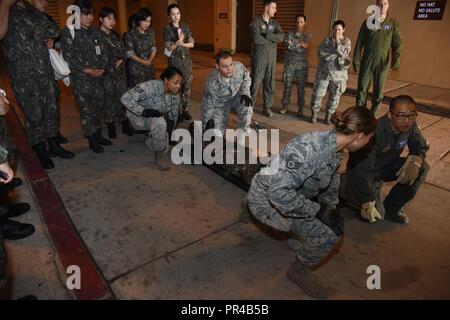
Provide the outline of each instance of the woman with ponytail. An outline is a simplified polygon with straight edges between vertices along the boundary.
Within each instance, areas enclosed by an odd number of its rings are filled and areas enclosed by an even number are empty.
[[[334,125],[334,129],[323,132],[311,132],[300,135],[289,142],[281,153],[272,162],[276,161],[279,169],[275,173],[263,170],[254,176],[247,198],[249,211],[261,223],[289,235],[288,245],[297,251],[296,259],[287,272],[288,278],[294,282],[308,295],[318,298],[327,298],[327,292],[317,282],[310,268],[318,265],[331,251],[343,233],[343,223],[335,209],[338,202],[338,195],[340,176],[338,171],[345,149],[351,152],[361,149],[368,144],[373,135],[376,125],[376,121],[373,115],[368,109],[361,107],[352,107],[341,113],[334,113],[331,120]]]
[[[147,146],[155,151],[155,163],[159,170],[165,171],[170,169],[169,163],[165,159],[165,152],[169,148],[168,136],[174,128],[177,122],[180,103],[180,98],[179,94],[183,80],[183,76],[180,70],[174,67],[168,67],[161,75],[159,80],[150,80],[142,83],[131,89],[121,97],[121,101],[127,110],[127,115],[133,127],[137,130],[142,130],[149,131],[150,136],[146,141]]]

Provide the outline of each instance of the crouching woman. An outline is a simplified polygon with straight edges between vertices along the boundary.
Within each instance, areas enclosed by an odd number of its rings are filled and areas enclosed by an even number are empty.
[[[132,126],[137,130],[144,130],[149,132],[149,138],[145,143],[155,151],[155,163],[159,170],[165,171],[170,169],[169,163],[165,158],[165,152],[169,146],[168,131],[172,131],[177,121],[180,104],[180,98],[179,94],[183,80],[183,76],[180,70],[174,67],[168,67],[161,75],[160,80],[150,80],[142,83],[131,89],[122,96],[121,101],[127,110],[127,115]]]
[[[309,269],[319,264],[332,250],[343,232],[343,228],[334,210],[338,202],[338,195],[340,176],[338,171],[343,155],[343,150],[355,151],[367,145],[373,135],[376,125],[376,121],[373,115],[368,109],[361,107],[351,107],[342,114],[334,114],[332,118],[334,129],[324,132],[311,132],[300,135],[289,142],[279,156],[272,161],[278,161],[279,168],[276,173],[270,174],[262,170],[253,178],[247,198],[251,214],[261,223],[277,230],[287,232],[289,236],[296,240],[296,259],[289,269],[287,274],[288,278],[297,284],[306,294],[318,298],[327,298],[327,291],[320,286]]]

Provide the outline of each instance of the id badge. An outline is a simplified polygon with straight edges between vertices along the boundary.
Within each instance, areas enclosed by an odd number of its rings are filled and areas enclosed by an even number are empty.
[[[96,55],[101,55],[101,50],[100,46],[96,45],[98,46],[95,46],[95,49]]]

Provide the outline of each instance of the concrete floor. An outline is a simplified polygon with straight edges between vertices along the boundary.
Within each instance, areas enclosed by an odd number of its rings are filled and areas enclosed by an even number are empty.
[[[87,141],[82,138],[78,113],[69,90],[64,89],[61,96],[62,131],[71,141],[66,147],[78,154],[74,160],[55,160],[56,167],[48,173],[73,222],[116,297],[122,299],[310,299],[284,276],[295,255],[275,235],[253,223],[245,224],[238,222],[240,200],[246,196],[245,192],[203,166],[176,166],[168,173],[162,173],[153,166],[153,155],[143,143],[128,143],[128,137],[121,135],[102,155],[95,155],[87,149]],[[450,119],[421,113],[418,122],[431,145],[428,161],[432,168],[430,175],[416,198],[406,208],[412,224],[402,227],[385,221],[372,225],[362,222],[352,210],[346,211],[346,233],[341,250],[329,263],[316,271],[319,278],[332,292],[332,299],[450,299],[450,293],[450,197],[450,170],[448,153],[450,149]],[[37,224],[38,234],[22,241],[6,243],[11,258],[10,273],[15,280],[11,297],[32,293],[42,299],[70,299],[70,295],[57,275],[58,271],[51,253],[52,247],[38,213],[35,209],[21,220]],[[270,127],[282,129],[282,145],[299,133],[314,130],[328,130],[327,126],[319,123],[314,125],[295,117],[295,108],[292,102],[292,113],[283,116],[277,115],[269,119],[261,115],[260,107],[255,108],[254,120]],[[196,55],[192,114],[198,119],[203,85],[213,63],[208,55]],[[378,265],[381,269],[382,290],[367,290],[367,269],[371,265]],[[274,110],[279,110],[283,84],[278,81]],[[354,104],[354,97],[343,96],[340,106],[341,110]],[[22,199],[33,202],[26,188],[19,189]],[[163,70],[165,60],[161,56],[157,61],[157,70]],[[404,88],[403,84],[392,83],[393,89]],[[308,88],[306,102],[310,101],[311,89]]]

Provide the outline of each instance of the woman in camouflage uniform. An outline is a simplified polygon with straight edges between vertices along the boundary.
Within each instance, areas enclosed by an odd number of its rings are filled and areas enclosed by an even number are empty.
[[[342,114],[334,113],[332,120],[335,125],[335,129],[330,131],[305,133],[291,140],[267,169],[263,169],[254,177],[247,197],[249,209],[254,217],[263,224],[288,234],[291,239],[287,243],[297,251],[296,259],[289,269],[287,275],[294,282],[306,293],[314,297],[323,298],[327,295],[324,289],[320,287],[310,270],[311,267],[316,266],[330,253],[340,237],[343,233],[343,223],[338,214],[334,209],[338,203],[338,195],[340,176],[338,171],[343,155],[343,150],[355,151],[365,146],[371,138],[375,129],[376,121],[372,113],[364,107],[351,107]],[[270,170],[275,164],[278,164],[276,173]]]
[[[182,119],[191,120],[192,118],[189,113],[190,99],[190,94],[193,77],[192,64],[192,58],[189,49],[193,48],[195,43],[188,25],[181,22],[181,12],[179,6],[175,4],[170,4],[167,10],[167,13],[170,20],[170,24],[164,27],[163,36],[167,52],[170,52],[170,56],[168,60],[168,66],[172,66],[175,67],[181,71],[183,75],[182,102]]]
[[[287,48],[284,65],[284,90],[282,102],[283,107],[280,111],[281,115],[288,112],[290,101],[293,82],[296,81],[297,85],[297,90],[298,102],[297,100],[298,110],[297,115],[301,117],[303,114],[303,109],[305,102],[305,88],[307,83],[308,77],[309,66],[307,58],[307,54],[308,50],[311,45],[311,35],[305,31],[306,21],[306,16],[300,13],[296,18],[297,30],[289,32],[286,36],[285,41]]]
[[[128,75],[128,85],[130,89],[141,83],[149,80],[154,79],[154,74],[153,61],[156,54],[156,47],[154,31],[151,27],[152,17],[151,11],[147,8],[141,8],[135,15],[134,28],[124,35],[124,42],[126,50]]]
[[[161,80],[150,80],[140,84],[126,92],[123,96],[121,100],[124,105],[127,109],[127,115],[131,123],[135,129],[149,131],[150,136],[146,141],[146,145],[155,151],[155,162],[159,170],[165,171],[170,169],[168,162],[165,159],[165,151],[168,151],[169,144],[168,137],[175,126],[177,121],[180,104],[180,99],[179,94],[183,79],[181,71],[174,67],[168,67],[161,75]]]
[[[132,135],[132,130],[126,117],[124,108],[120,101],[121,97],[127,90],[127,83],[125,69],[125,51],[119,34],[113,30],[116,23],[114,10],[108,7],[104,7],[99,12],[101,43],[107,57],[108,63],[105,71],[104,94],[104,112],[105,122],[108,128],[108,134],[110,139],[117,139],[115,124],[116,119],[122,124],[123,133]]]
[[[318,52],[320,63],[318,67],[311,100],[311,105],[312,111],[311,120],[312,124],[317,122],[317,115],[320,110],[323,97],[329,92],[329,96],[326,108],[325,124],[331,124],[331,117],[338,106],[341,95],[345,92],[348,78],[348,74],[347,70],[350,65],[350,59],[351,43],[350,39],[344,36],[345,28],[345,23],[341,20],[337,20],[333,25],[333,34],[325,39],[320,46]]]

